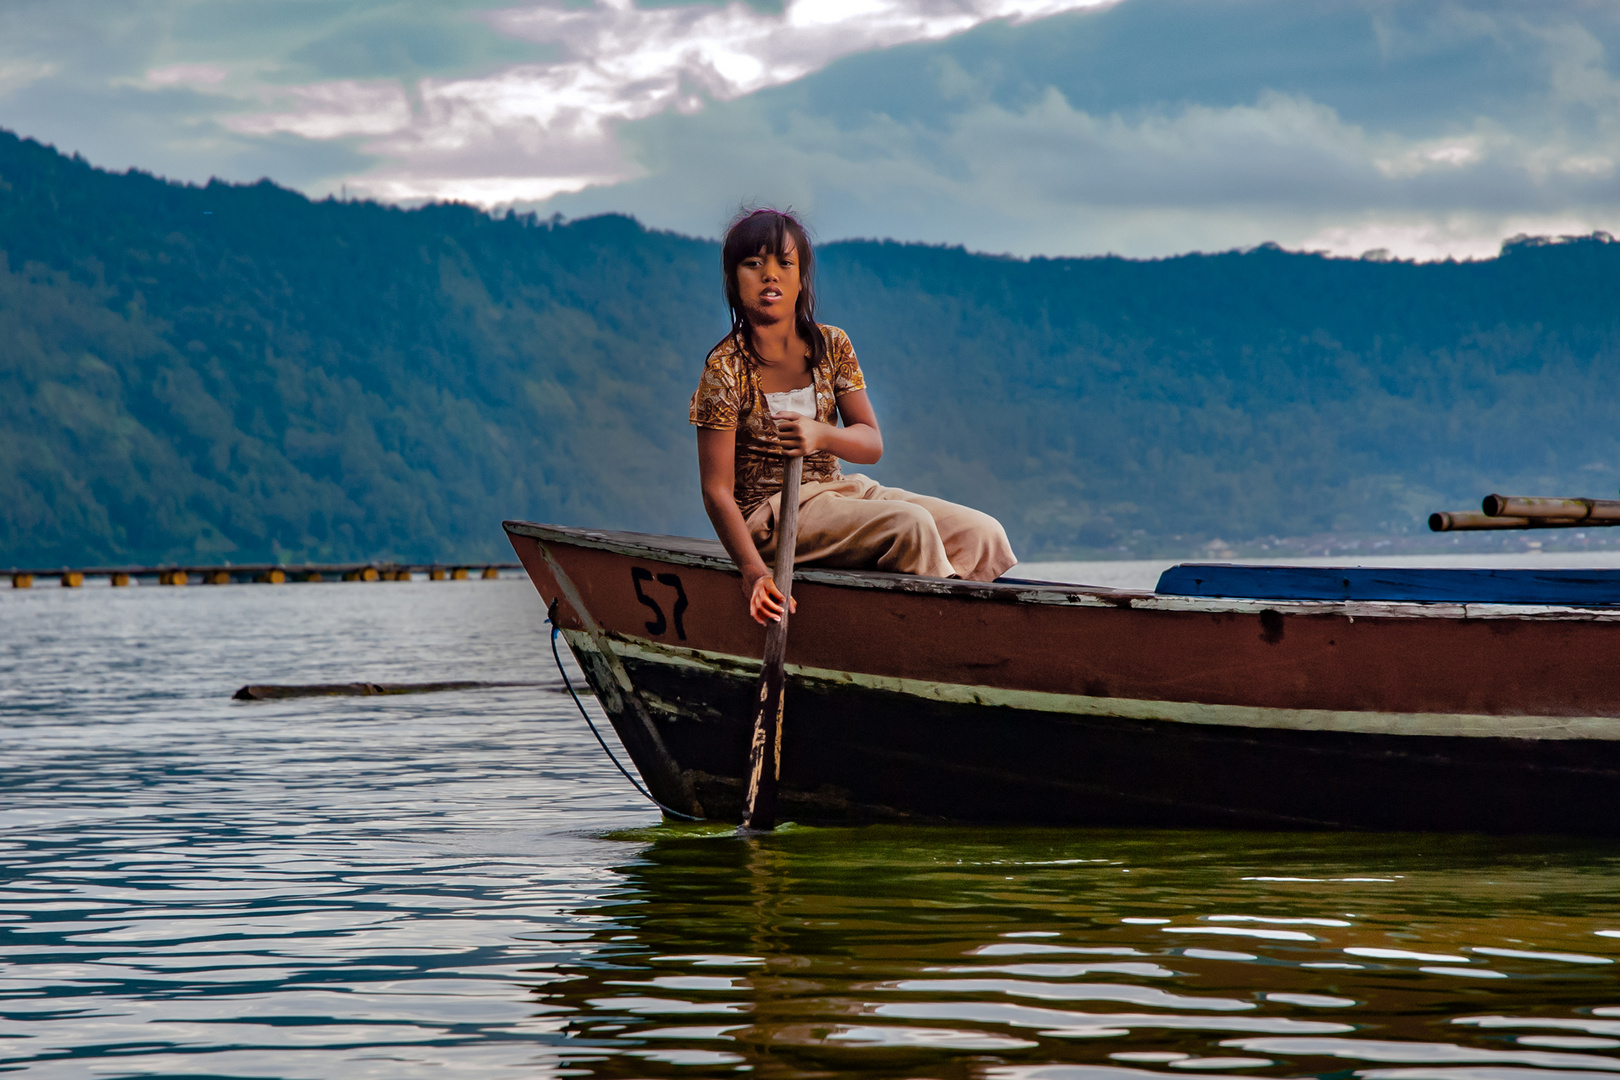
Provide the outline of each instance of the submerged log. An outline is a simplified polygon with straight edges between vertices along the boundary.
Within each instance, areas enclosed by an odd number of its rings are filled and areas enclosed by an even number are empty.
[[[324,696],[365,696],[439,692],[488,688],[542,687],[550,684],[531,682],[446,681],[442,682],[392,683],[373,683],[363,682],[328,684],[247,684],[232,695],[234,700],[264,700]]]
[[[0,575],[9,576],[13,588],[30,588],[36,580],[57,580],[69,588],[80,587],[88,577],[106,577],[113,586],[130,586],[139,578],[155,578],[160,585],[177,586],[196,581],[212,585],[222,585],[252,580],[259,583],[280,584],[290,581],[317,582],[340,579],[347,581],[414,581],[419,573],[435,581],[469,579],[469,567],[443,563],[405,564],[390,562],[373,564],[263,564],[164,566],[111,566],[72,568],[32,568],[13,566],[0,571]],[[502,570],[521,568],[518,563],[482,563],[472,569],[485,579],[498,579]]]

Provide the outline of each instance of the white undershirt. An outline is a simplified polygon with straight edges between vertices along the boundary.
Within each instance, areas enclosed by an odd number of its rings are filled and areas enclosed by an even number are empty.
[[[765,394],[770,414],[793,413],[803,418],[815,418],[817,413],[815,389],[813,385],[790,391]]]

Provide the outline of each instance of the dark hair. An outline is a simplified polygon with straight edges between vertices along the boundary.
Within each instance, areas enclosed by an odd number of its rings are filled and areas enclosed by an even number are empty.
[[[722,257],[726,296],[733,324],[727,337],[737,337],[747,354],[758,359],[753,340],[752,327],[746,318],[737,281],[737,269],[743,260],[762,251],[780,257],[790,240],[797,253],[799,262],[800,291],[795,307],[795,326],[799,336],[809,345],[811,367],[821,364],[827,353],[825,340],[815,319],[815,299],[813,283],[813,250],[806,230],[792,213],[765,208],[742,212],[731,224],[723,240]]]

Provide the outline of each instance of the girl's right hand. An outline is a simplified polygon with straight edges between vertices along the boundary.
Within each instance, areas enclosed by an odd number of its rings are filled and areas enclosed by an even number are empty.
[[[783,608],[783,596],[769,573],[764,573],[755,578],[749,591],[750,595],[749,603],[750,615],[762,625],[768,625],[768,621],[780,621]],[[789,611],[796,613],[796,598],[789,601]]]
[[[775,440],[787,457],[804,457],[821,450],[826,446],[825,431],[836,431],[836,427],[792,412],[772,414],[772,418],[777,430]]]

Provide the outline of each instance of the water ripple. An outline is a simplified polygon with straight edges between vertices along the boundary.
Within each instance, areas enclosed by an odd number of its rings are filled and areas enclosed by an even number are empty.
[[[1600,843],[1446,837],[933,828],[789,829],[751,840],[712,826],[663,826],[605,761],[552,679],[541,610],[524,581],[0,593],[0,1068],[47,1079],[96,1075],[387,1078],[528,1073],[631,1077],[728,1074],[982,1077],[988,1080],[1145,1080],[1198,1073],[1275,1077],[1315,1073],[1380,1080],[1516,1080],[1611,1076],[1620,1069],[1619,849]],[[409,697],[232,702],[228,694],[245,681],[548,680],[548,686]]]

